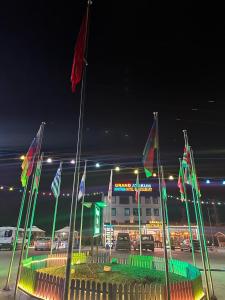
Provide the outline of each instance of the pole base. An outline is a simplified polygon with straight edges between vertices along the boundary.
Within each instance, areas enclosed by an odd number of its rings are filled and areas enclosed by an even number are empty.
[[[10,291],[11,290],[9,286],[7,285],[1,290],[6,291]]]

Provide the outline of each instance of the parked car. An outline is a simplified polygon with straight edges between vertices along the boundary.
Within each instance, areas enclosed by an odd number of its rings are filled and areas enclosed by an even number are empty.
[[[116,250],[125,250],[130,251],[131,249],[131,245],[130,238],[128,233],[118,233],[117,237],[116,246]]]
[[[154,252],[154,239],[152,235],[150,234],[146,234],[141,236],[141,242],[142,250],[150,250]],[[138,239],[133,242],[133,246],[134,250],[139,250],[140,248],[140,238]]]
[[[180,247],[181,251],[188,251],[192,252],[191,243],[190,245],[190,240],[188,239],[184,240],[181,243]],[[194,239],[193,242],[194,252],[199,251],[200,251],[200,245],[199,240]]]
[[[49,237],[44,237],[37,239],[34,243],[34,247],[36,251],[44,250],[46,251],[50,251],[51,249],[51,238]],[[57,248],[56,247],[56,244],[54,241],[53,249]]]

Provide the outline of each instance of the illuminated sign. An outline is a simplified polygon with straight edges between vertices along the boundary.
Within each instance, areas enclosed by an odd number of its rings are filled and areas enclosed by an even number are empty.
[[[94,237],[99,236],[101,233],[101,222],[100,217],[101,219],[101,214],[100,209],[98,205],[95,205],[95,213],[94,217],[95,215],[94,222]]]
[[[162,226],[162,222],[160,221],[152,220],[154,221],[149,221],[149,224],[146,224],[146,227],[149,228],[161,228]]]
[[[136,191],[136,187],[140,192],[152,192],[152,189],[151,184],[141,183],[137,186],[139,187],[136,186],[136,183],[115,183],[114,186],[114,192],[134,192]]]

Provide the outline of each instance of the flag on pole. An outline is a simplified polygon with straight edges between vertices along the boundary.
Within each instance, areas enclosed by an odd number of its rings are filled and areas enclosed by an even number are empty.
[[[139,200],[140,189],[139,184],[139,174],[137,173],[136,183],[135,190],[135,198],[137,204]]]
[[[51,189],[56,199],[57,198],[58,198],[60,194],[61,180],[62,166],[62,162],[60,162],[60,165],[57,171],[51,186]]]
[[[78,201],[82,199],[82,198],[85,194],[85,188],[86,172],[86,167],[85,165],[84,171],[80,184],[78,196]]]
[[[42,164],[43,156],[40,156],[42,157],[38,160],[36,168],[34,182],[33,184],[32,195],[36,192],[38,191],[40,180],[41,172]]]
[[[183,181],[182,174],[182,166],[180,166],[179,174],[178,179],[178,184],[177,184],[179,188],[180,191],[181,201],[184,201],[185,199],[184,183]]]
[[[144,170],[147,178],[152,176],[153,174],[154,155],[157,148],[157,135],[158,137],[157,128],[157,120],[155,119],[152,127],[146,144],[143,153],[143,160]]]
[[[22,167],[21,180],[22,186],[25,187],[28,179],[29,177],[32,173],[35,160],[35,159],[40,141],[41,130],[41,126],[36,136],[33,140],[25,157],[22,164],[21,169]]]
[[[83,18],[82,23],[80,29],[75,47],[73,62],[71,76],[72,92],[75,92],[76,88],[76,85],[81,81],[83,70],[84,65],[85,61],[85,55],[87,28],[87,18],[86,14]]]
[[[108,203],[111,203],[112,199],[112,184],[113,170],[111,170],[110,177],[110,179],[108,191]]]

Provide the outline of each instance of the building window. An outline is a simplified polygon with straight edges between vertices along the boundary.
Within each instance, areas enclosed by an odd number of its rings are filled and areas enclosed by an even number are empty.
[[[158,198],[153,198],[153,204],[158,204]]]
[[[146,208],[146,216],[151,216],[151,208]]]
[[[138,216],[138,208],[133,208],[133,216]],[[140,208],[140,215],[142,215],[142,211]]]
[[[151,204],[151,199],[149,198],[145,198],[145,204]]]
[[[124,208],[124,216],[130,216],[130,208]]]
[[[134,204],[138,203],[136,201],[136,197],[131,196],[132,198],[132,203]]]
[[[112,204],[116,204],[116,196],[112,196]]]
[[[157,208],[155,209],[154,210],[154,216],[159,216],[159,209]]]
[[[121,196],[120,199],[119,203],[123,205],[125,205],[129,204],[129,197],[127,196]]]
[[[112,208],[111,210],[111,214],[112,216],[116,216],[116,208]]]

